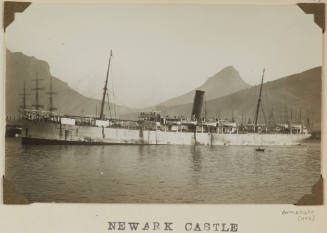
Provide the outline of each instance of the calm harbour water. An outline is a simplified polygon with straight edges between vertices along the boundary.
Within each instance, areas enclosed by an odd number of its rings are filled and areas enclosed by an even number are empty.
[[[17,191],[33,202],[97,202],[120,203],[294,203],[304,195],[311,193],[311,186],[318,181],[320,174],[320,142],[306,143],[300,146],[282,147],[267,147],[264,153],[255,151],[255,147],[239,146],[186,146],[164,145],[160,146],[112,145],[106,146],[22,145],[19,138],[6,138],[6,176],[14,185]]]

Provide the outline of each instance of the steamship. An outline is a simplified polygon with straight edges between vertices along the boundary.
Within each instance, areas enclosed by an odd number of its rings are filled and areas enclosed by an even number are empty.
[[[302,124],[277,124],[272,128],[268,128],[264,125],[258,123],[259,109],[261,105],[262,91],[264,72],[263,72],[254,123],[241,128],[237,126],[236,122],[230,122],[219,119],[208,123],[201,115],[205,91],[197,90],[194,98],[192,112],[190,119],[182,118],[163,117],[157,112],[142,112],[137,121],[125,120],[111,118],[107,118],[104,113],[105,98],[108,90],[107,87],[109,76],[110,64],[112,53],[110,54],[101,106],[100,116],[77,116],[61,115],[53,111],[52,100],[52,82],[50,82],[50,107],[49,111],[41,111],[37,102],[34,109],[23,109],[22,114],[23,119],[22,138],[22,144],[74,144],[87,145],[122,144],[151,145],[165,145],[169,144],[184,145],[251,145],[255,146],[272,145],[296,145],[300,143],[311,136],[307,128]],[[38,86],[34,89],[38,92]]]

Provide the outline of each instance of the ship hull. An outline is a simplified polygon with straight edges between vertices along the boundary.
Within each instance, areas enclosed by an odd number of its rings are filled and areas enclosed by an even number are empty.
[[[25,121],[22,133],[22,144],[61,144],[84,145],[128,144],[137,145],[165,145],[169,144],[184,145],[254,145],[295,145],[299,144],[310,137],[310,134],[259,134],[255,133],[237,134],[224,134],[200,132],[177,132],[153,130],[132,129],[118,128],[106,128],[90,126],[70,125],[64,125],[59,123],[44,121]]]

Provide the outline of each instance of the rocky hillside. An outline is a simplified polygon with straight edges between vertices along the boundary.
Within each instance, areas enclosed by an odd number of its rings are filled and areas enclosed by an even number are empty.
[[[314,129],[319,131],[321,118],[321,102],[322,82],[321,77],[322,71],[321,67],[316,67],[312,69],[275,80],[270,82],[264,83],[263,90],[263,99],[262,101],[263,111],[260,111],[260,122],[268,121],[269,118],[278,121],[292,120],[296,121],[300,120],[305,121],[310,120]],[[203,112],[209,117],[219,117],[231,119],[232,117],[239,122],[244,121],[253,120],[259,91],[259,85],[254,87],[242,90],[232,94],[211,100],[205,102]],[[173,106],[156,106],[155,109],[161,111],[165,114],[173,115],[177,115],[181,114],[189,116],[192,108],[192,103]]]
[[[47,62],[39,60],[34,57],[27,56],[19,52],[14,53],[7,50],[6,57],[6,116],[11,117],[18,116],[19,105],[22,105],[22,96],[19,95],[23,92],[24,82],[25,82],[28,95],[26,104],[30,106],[35,103],[35,92],[31,89],[35,88],[35,79],[37,75],[41,80],[38,85],[43,88],[40,92],[40,104],[44,105],[43,109],[47,110],[49,107],[49,95],[46,93],[49,91],[50,77],[53,77],[53,90],[58,93],[54,97],[54,105],[60,113],[77,115],[84,114],[94,115],[96,111],[96,105],[99,113],[101,101],[94,99],[85,97],[70,87],[64,82],[57,78],[52,76],[50,72],[50,68]],[[122,106],[117,106],[117,112],[120,114],[125,114],[133,111],[132,109]],[[105,105],[105,113],[108,113],[108,102]]]

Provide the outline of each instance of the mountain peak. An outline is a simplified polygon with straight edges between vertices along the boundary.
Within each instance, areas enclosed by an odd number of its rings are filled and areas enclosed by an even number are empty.
[[[208,79],[200,88],[207,90],[211,90],[214,91],[214,89],[218,90],[223,84],[224,88],[230,89],[230,91],[223,90],[228,94],[223,94],[225,95],[230,94],[233,92],[250,87],[250,85],[245,82],[240,76],[239,72],[232,66],[227,66],[221,70],[217,73],[210,77]],[[212,94],[208,92],[207,97],[211,95]],[[217,97],[215,96],[211,96],[215,98]]]
[[[196,89],[205,91],[205,99],[208,100],[217,98],[228,95],[251,86],[244,82],[239,73],[233,66],[227,66],[212,76],[208,78],[206,82],[202,85]],[[175,105],[191,103],[194,97],[194,89],[186,94],[176,97],[165,102],[161,105],[171,106]]]
[[[227,66],[217,73],[224,72],[232,72],[230,71],[235,72],[239,72],[233,67],[235,66],[230,65],[228,66]]]
[[[311,69],[274,80],[263,84],[263,100],[262,111],[269,115],[272,113],[272,107],[273,105],[273,120],[277,122],[283,122],[288,120],[292,111],[293,120],[303,122],[314,131],[320,131],[321,123],[321,111],[322,71],[321,67],[316,67]],[[231,119],[232,113],[235,120],[240,123],[245,119],[249,119],[253,120],[253,114],[256,108],[259,86],[253,86],[253,87],[238,91],[219,98],[208,100],[207,94],[211,91],[205,92],[206,108],[206,116],[209,118],[215,118],[219,116],[223,118]],[[158,109],[163,111],[168,115],[176,115],[182,113],[187,116],[191,116],[192,102],[187,104],[175,105],[171,105],[167,108],[162,107]],[[221,90],[220,86],[225,86],[225,89],[230,89],[229,85],[234,82],[229,83],[230,77],[226,75],[225,79],[214,79],[216,83],[213,89],[218,95]],[[259,122],[265,123],[265,114],[259,113]],[[215,77],[219,76],[217,72]]]
[[[226,66],[226,67],[222,69],[218,72],[213,75],[214,76],[209,77],[209,79],[211,78],[220,77],[233,78],[237,78],[241,79],[239,72],[238,72],[234,66]]]

